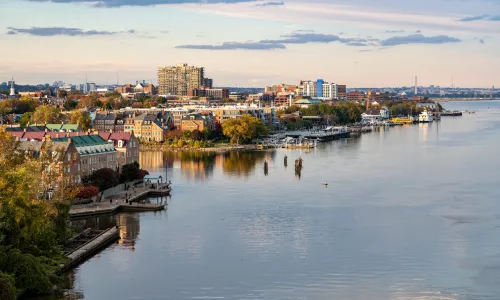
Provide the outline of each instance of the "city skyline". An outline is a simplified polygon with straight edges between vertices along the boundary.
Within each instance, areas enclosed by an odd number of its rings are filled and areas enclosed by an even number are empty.
[[[393,0],[379,1],[357,0],[348,2],[339,0],[287,1],[213,0],[107,0],[96,2],[80,0],[27,0],[0,4],[5,14],[0,25],[0,37],[9,46],[0,48],[0,82],[9,81],[12,75],[19,83],[33,84],[61,80],[74,83],[84,83],[86,73],[90,82],[114,84],[119,73],[119,84],[130,83],[143,78],[156,84],[156,69],[183,63],[205,67],[206,76],[214,79],[214,86],[237,86],[260,87],[280,82],[295,83],[301,80],[323,80],[355,87],[411,86],[417,74],[421,85],[459,86],[485,88],[500,85],[500,64],[495,50],[499,49],[500,2],[483,0],[465,1],[426,0],[415,3],[401,3]],[[51,19],[39,12],[50,11]],[[149,16],[143,19],[125,16]],[[17,16],[23,11],[23,19]]]

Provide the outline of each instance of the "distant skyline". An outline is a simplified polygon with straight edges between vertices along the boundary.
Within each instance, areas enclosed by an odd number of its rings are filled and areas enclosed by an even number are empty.
[[[281,83],[295,84],[302,80],[315,80],[319,78],[351,87],[380,87],[411,86],[417,74],[421,86],[435,85],[450,86],[453,78],[455,86],[489,88],[500,85],[500,61],[497,56],[500,49],[500,0],[432,0],[410,1],[388,0],[294,0],[272,1],[234,0],[103,0],[97,1],[73,0],[6,0],[0,2],[0,9],[3,13],[0,22],[0,82],[9,81],[12,75],[19,84],[49,83],[60,80],[72,83],[84,83],[86,73],[89,80],[102,84],[114,84],[118,72],[120,84],[133,83],[137,80],[156,81],[157,67],[184,63],[205,67],[206,77],[213,78],[215,86],[236,86],[259,87]]]

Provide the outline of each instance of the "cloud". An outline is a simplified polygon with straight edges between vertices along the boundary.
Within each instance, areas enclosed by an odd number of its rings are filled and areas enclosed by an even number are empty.
[[[120,34],[126,32],[122,31],[106,31],[90,30],[86,30],[78,28],[58,27],[41,27],[21,28],[7,27],[7,34],[11,35],[22,34],[37,36],[45,36],[43,37],[52,36],[106,36]],[[129,30],[125,33],[135,34],[137,32],[134,30]]]
[[[485,41],[483,39],[479,39],[479,41],[481,44],[485,44]]]
[[[383,40],[380,43],[381,46],[395,46],[409,44],[437,44],[454,43],[461,42],[461,40],[456,38],[444,35],[434,36],[427,37],[421,34],[413,34],[413,35],[393,37]]]
[[[284,2],[282,1],[278,2],[267,2],[256,4],[255,6],[259,7],[274,6],[283,6],[284,4]]]
[[[216,4],[223,3],[227,4],[247,2],[256,2],[256,0],[101,0],[97,1],[85,0],[27,0],[33,2],[40,2],[63,3],[92,3],[92,7],[107,8],[111,8],[127,6],[151,6],[158,5],[181,4]]]
[[[470,22],[482,20],[489,21],[500,21],[500,15],[498,16],[492,16],[487,14],[483,14],[483,15],[472,16],[463,18],[458,20],[460,22]]]
[[[405,30],[386,30],[385,33],[405,33]]]
[[[288,35],[282,35],[282,39],[272,40],[263,40],[258,43],[268,43],[291,44],[296,44],[319,43],[330,43],[337,42],[356,47],[363,46],[369,46],[378,41],[378,39],[347,38],[341,38],[340,36],[332,34],[308,33],[301,33],[295,32]]]
[[[179,45],[174,48],[185,49],[208,50],[268,50],[283,49],[287,48],[283,44],[273,43],[248,42],[245,43],[231,42],[226,42],[220,45]]]
[[[416,34],[405,36],[395,36],[384,40],[380,40],[375,38],[342,38],[337,35],[331,34],[307,33],[299,33],[295,32],[291,34],[281,36],[281,39],[272,39],[256,41],[238,42],[228,42],[218,45],[180,45],[175,48],[184,49],[211,50],[263,50],[286,49],[286,45],[293,45],[315,43],[320,43],[324,44],[333,43],[339,43],[353,47],[358,47],[377,46],[388,47],[409,44],[440,44],[461,42],[461,40],[453,37],[443,35],[427,37],[421,34]]]

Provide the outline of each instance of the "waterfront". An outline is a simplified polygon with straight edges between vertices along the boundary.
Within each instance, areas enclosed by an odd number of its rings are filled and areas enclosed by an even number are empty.
[[[141,166],[153,173],[166,174],[174,189],[166,211],[156,213],[124,214],[87,219],[88,223],[104,228],[118,222],[123,239],[82,265],[70,275],[74,280],[71,298],[100,299],[435,299],[498,299],[500,291],[500,192],[497,187],[500,162],[496,155],[500,145],[500,101],[442,103],[449,110],[479,110],[477,114],[443,118],[441,122],[389,128],[350,139],[329,142],[309,151],[289,150],[225,153],[151,152],[141,154]],[[304,167],[299,177],[294,171],[292,162],[300,156],[304,159]],[[264,175],[264,161],[269,162],[269,173]],[[283,163],[285,153],[288,157],[288,168]],[[326,181],[330,184],[326,188],[321,184]]]

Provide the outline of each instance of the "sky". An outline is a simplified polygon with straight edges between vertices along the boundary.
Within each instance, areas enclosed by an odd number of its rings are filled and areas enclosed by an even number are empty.
[[[381,87],[412,86],[416,75],[421,86],[433,85],[488,88],[494,85],[500,87],[500,0],[264,0],[102,0],[98,1],[78,0],[0,0],[0,82],[7,81],[13,76],[18,84],[51,83],[58,80],[75,84],[93,81],[99,84],[128,83],[144,80],[156,83],[157,67],[184,63],[205,67],[206,77],[213,78],[215,86],[236,86],[259,87],[281,83],[298,84],[300,80],[312,80],[321,79],[350,87]]]

